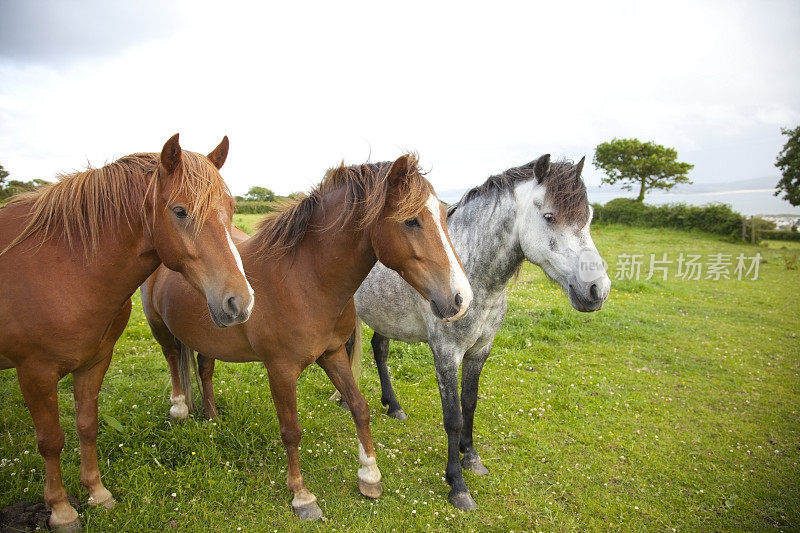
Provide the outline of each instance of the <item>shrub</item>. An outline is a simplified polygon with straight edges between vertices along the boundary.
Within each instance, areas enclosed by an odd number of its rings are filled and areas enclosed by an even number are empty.
[[[603,206],[595,205],[594,220],[601,223],[617,223],[636,226],[644,224],[644,214],[650,206],[636,200],[628,198],[617,198],[608,202]]]
[[[774,240],[795,241],[800,241],[800,232],[795,231],[777,230],[768,230],[766,231],[761,231],[760,234],[761,238],[766,239]]]
[[[603,205],[594,204],[594,221],[601,223],[614,223],[645,227],[667,227],[688,230],[699,230],[729,237],[737,237],[741,235],[741,231],[743,218],[741,214],[734,212],[728,205],[716,203],[703,206],[694,206],[683,204],[649,205],[630,198],[617,198]]]
[[[259,214],[271,212],[275,210],[275,206],[274,202],[241,200],[236,202],[236,212],[242,214]]]

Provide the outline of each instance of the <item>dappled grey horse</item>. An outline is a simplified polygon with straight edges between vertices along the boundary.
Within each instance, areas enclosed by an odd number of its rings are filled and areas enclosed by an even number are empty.
[[[427,341],[433,353],[448,442],[447,481],[451,488],[449,499],[455,507],[465,510],[477,507],[463,479],[458,452],[464,453],[462,466],[481,476],[488,473],[473,445],[473,422],[480,374],[491,349],[494,337],[503,322],[507,307],[505,286],[526,259],[537,265],[568,294],[573,308],[589,313],[601,308],[609,293],[610,282],[589,232],[592,213],[581,176],[584,158],[577,165],[567,162],[551,162],[548,154],[536,160],[489,178],[485,183],[468,191],[460,201],[449,209],[447,220],[449,233],[475,293],[471,309],[460,322],[444,323],[431,311],[428,303],[406,285],[397,274],[378,263],[355,294],[357,315],[375,330],[372,342],[382,388],[382,403],[388,406],[389,415],[401,419],[407,418],[394,394],[387,368],[389,338],[409,342]],[[461,405],[459,407],[458,370],[463,361]],[[355,369],[361,351],[357,346],[352,355]]]

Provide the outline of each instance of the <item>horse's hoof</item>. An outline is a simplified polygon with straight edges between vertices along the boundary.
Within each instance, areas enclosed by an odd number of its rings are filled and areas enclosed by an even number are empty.
[[[171,420],[177,422],[181,422],[188,418],[188,407],[184,405],[185,406],[173,406],[170,408],[169,415]]]
[[[293,505],[293,509],[298,518],[304,521],[310,521],[322,519],[322,512],[316,501],[302,505],[298,506]]]
[[[57,525],[49,522],[50,529],[55,532],[60,533],[78,533],[83,531],[83,529],[79,519],[75,519],[74,521],[65,524]]]
[[[471,457],[465,456],[462,460],[461,464],[463,468],[472,472],[476,475],[480,476],[484,476],[490,473],[488,470],[482,463],[481,459],[478,457]]]
[[[342,399],[339,404],[341,408],[349,412],[350,410],[348,403]]]
[[[369,498],[375,499],[379,498],[382,494],[382,485],[380,481],[376,483],[368,483],[363,481],[359,479],[358,482],[359,490],[361,494]]]
[[[106,499],[102,501],[98,501],[91,497],[88,500],[88,505],[96,507],[101,507],[107,510],[112,510],[116,503],[116,501],[110,494]]]
[[[461,492],[463,493],[450,494],[449,499],[450,503],[455,507],[460,510],[465,511],[473,510],[477,508],[477,504],[471,496],[469,492]]]
[[[406,420],[408,418],[405,412],[401,409],[396,409],[398,410],[387,412],[388,416],[402,421]]]

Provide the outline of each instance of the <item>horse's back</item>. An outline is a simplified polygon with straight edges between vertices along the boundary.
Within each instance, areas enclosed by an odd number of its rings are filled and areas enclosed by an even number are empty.
[[[250,235],[241,229],[234,225],[231,225],[231,237],[235,244],[240,244],[249,239]]]

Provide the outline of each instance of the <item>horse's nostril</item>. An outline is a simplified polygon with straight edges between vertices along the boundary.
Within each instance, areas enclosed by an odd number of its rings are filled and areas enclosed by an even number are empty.
[[[592,284],[589,291],[591,299],[593,300],[597,300],[599,299],[599,295],[598,288],[596,284]]]
[[[227,314],[231,317],[235,317],[239,315],[239,308],[235,296],[229,296],[225,301],[224,309]]]
[[[461,293],[456,293],[455,298],[455,302],[456,306],[460,308],[461,305],[463,301],[463,299],[460,294]]]

